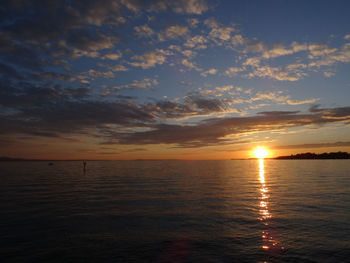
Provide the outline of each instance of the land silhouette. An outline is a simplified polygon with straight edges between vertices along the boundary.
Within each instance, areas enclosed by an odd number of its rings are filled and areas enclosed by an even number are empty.
[[[294,159],[350,159],[350,154],[346,152],[343,152],[339,151],[337,152],[324,153],[318,154],[309,152],[305,153],[299,153],[294,155],[284,156],[280,156],[273,158],[266,158],[269,159],[279,159],[283,160]],[[0,157],[0,161],[49,161],[47,162],[54,161],[83,161],[84,163],[84,160],[79,159],[69,160],[65,160],[43,159],[28,159],[24,158],[4,157]],[[158,160],[178,160],[176,159],[136,159],[137,161]],[[248,160],[246,159],[230,159],[233,160]],[[251,159],[259,159],[257,158],[248,158]],[[93,160],[88,160],[91,161],[95,161]]]
[[[297,154],[288,156],[281,156],[274,158],[277,159],[350,159],[350,154],[346,152],[344,152],[338,151],[340,152],[321,153],[322,154],[310,153],[311,152]]]

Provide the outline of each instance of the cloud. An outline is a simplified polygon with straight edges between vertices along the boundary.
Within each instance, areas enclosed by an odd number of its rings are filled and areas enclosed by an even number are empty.
[[[186,100],[187,104],[193,105],[195,109],[199,109],[202,115],[203,114],[207,114],[215,112],[224,112],[227,107],[223,101],[218,99],[208,98],[204,97],[199,94],[195,93],[189,93],[185,98],[185,102]]]
[[[136,67],[140,67],[144,69],[148,69],[149,68],[154,67],[157,65],[162,65],[166,60],[166,56],[171,54],[161,49],[156,49],[158,50],[147,52],[141,55],[136,55],[131,58],[134,60],[138,60],[141,62],[130,62],[129,64]]]
[[[189,28],[183,25],[173,25],[168,27],[167,28],[159,33],[158,34],[158,38],[160,41],[164,41],[168,39],[176,39],[180,37],[184,37],[188,35],[189,35]]]
[[[114,65],[113,67],[112,65],[112,70],[115,71],[128,71],[128,68],[124,67],[126,66],[120,65]]]
[[[142,1],[134,0],[120,0],[121,3],[128,9],[136,13],[140,12],[140,10],[143,6],[143,5]]]
[[[183,102],[162,100],[154,103],[139,104],[129,101],[97,101],[87,95],[90,90],[84,89],[69,89],[60,87],[50,88],[40,88],[30,85],[20,89],[13,87],[0,87],[0,105],[13,110],[0,114],[1,134],[25,134],[48,137],[63,138],[75,133],[95,136],[101,139],[108,139],[113,140],[120,144],[164,144],[175,145],[179,147],[198,147],[233,143],[248,133],[294,128],[307,126],[318,127],[326,124],[350,122],[350,107],[325,108],[315,105],[310,108],[309,113],[303,114],[296,111],[284,112],[261,112],[255,116],[243,117],[210,118],[197,123],[183,124],[158,124],[163,120],[204,116],[235,111],[229,105],[229,100],[207,97],[199,93],[190,93],[185,96]],[[124,88],[148,88],[159,83],[154,79],[144,79],[127,84]],[[255,100],[269,99],[282,102],[290,99],[285,96],[267,93],[256,95]],[[144,127],[141,129],[133,129],[133,127]],[[231,86],[224,89],[231,90]],[[106,93],[102,95],[108,96],[110,94]],[[84,97],[85,99],[75,99]]]
[[[184,46],[191,48],[198,49],[196,50],[205,49],[207,48],[206,42],[207,44],[208,40],[206,37],[205,37],[201,35],[195,35],[195,36],[187,38],[186,42],[185,42]]]
[[[146,89],[151,90],[160,83],[158,81],[156,78],[150,79],[152,78],[145,78],[142,80],[133,80],[133,82],[132,83],[120,86],[115,86],[114,88],[115,90],[126,89],[130,89],[134,88],[141,89]]]
[[[62,98],[62,94],[49,90],[45,90],[49,93],[44,94],[42,89],[36,93],[31,92],[30,99],[28,95],[8,97],[6,104],[11,103],[11,107],[15,106],[17,107],[21,105],[21,110],[10,115],[0,115],[0,123],[3,128],[0,134],[28,134],[37,136],[54,137],[61,138],[73,133],[94,135],[106,125],[115,124],[130,126],[136,125],[140,123],[154,122],[154,118],[151,114],[144,111],[143,107],[131,102],[110,102],[86,100],[77,101],[66,98]],[[104,136],[101,132],[99,136]]]
[[[110,91],[106,91],[100,94],[101,97],[106,97],[110,95],[112,93]]]
[[[214,89],[220,92],[229,91],[235,88],[233,85],[224,85],[226,86],[217,87]]]
[[[180,81],[179,84],[183,86],[191,87],[195,86],[195,83],[193,82]]]
[[[226,75],[230,77],[234,77],[235,76],[240,72],[244,71],[244,68],[234,67],[229,67],[224,73],[224,75]]]
[[[180,52],[182,53],[182,54],[188,58],[192,58],[196,56],[197,54],[198,53],[191,50],[185,50]]]
[[[292,42],[291,44],[291,48],[287,49],[284,45],[280,44],[276,44],[272,49],[265,50],[262,55],[263,58],[268,59],[274,58],[282,56],[290,55],[298,52],[305,51],[309,48],[308,47],[306,44],[300,44],[296,42]]]
[[[106,35],[100,32],[92,32],[85,30],[78,30],[80,31],[75,31],[68,35],[66,39],[67,43],[73,47],[74,48],[76,48],[80,50],[93,50],[93,51],[113,48],[114,46],[113,42],[117,41],[117,39]]]
[[[47,79],[54,80],[52,79],[63,81],[70,81],[75,78],[70,75],[64,73],[46,72],[42,72],[44,73],[37,74],[33,74],[33,76],[36,80],[40,80]]]
[[[140,26],[136,26],[134,27],[135,33],[138,37],[148,37],[148,38],[153,36],[155,34],[154,30],[150,28],[147,24]]]
[[[310,46],[309,44],[309,49],[311,56],[310,55],[311,59],[313,57],[321,56],[333,53],[337,51],[337,49],[335,48],[329,49],[327,45],[321,44],[311,44]]]
[[[243,66],[248,66],[255,67],[255,68],[260,66],[260,63],[261,59],[257,57],[249,57],[251,58],[247,58],[243,64]]]
[[[281,94],[283,93],[281,92],[275,92],[263,93],[259,92],[253,97],[251,97],[251,101],[268,100],[269,100],[281,103],[287,101],[288,98],[289,100],[289,96]]]
[[[287,145],[273,146],[270,148],[275,149],[300,149],[305,148],[303,149],[318,148],[339,147],[346,147],[350,146],[350,142],[348,141],[338,141],[340,142],[324,143],[315,143],[303,144],[291,145]]]
[[[315,47],[314,54],[316,55],[311,55],[311,58],[316,59],[309,63],[309,66],[318,68],[326,66],[331,66],[337,63],[346,63],[350,62],[350,43],[346,43],[339,49],[330,49],[326,48],[325,50],[318,47],[317,50]]]
[[[93,69],[88,70],[86,73],[83,73],[87,75],[87,76],[91,76],[97,78],[113,78],[115,77],[114,73],[110,71],[104,72],[97,71]]]
[[[350,107],[346,107],[330,108],[318,108],[320,107],[316,105],[316,106],[310,108],[310,112],[313,112],[322,113],[324,119],[345,120],[349,119],[350,115]]]
[[[224,27],[213,18],[209,18],[204,21],[204,24],[208,27],[209,27],[211,31],[210,31],[208,36],[218,44],[222,43],[219,41],[226,41],[231,39],[231,33],[235,32],[237,31],[235,27],[233,26],[228,26]]]
[[[254,101],[267,100],[274,101],[280,104],[297,105],[314,103],[319,99],[315,98],[314,98],[302,100],[292,100],[289,95],[284,95],[283,92],[279,91],[279,92],[258,93],[252,97],[251,96],[250,101]]]
[[[246,43],[246,39],[241,35],[239,34],[235,34],[237,35],[234,35],[231,39],[233,46],[237,46],[242,45]]]
[[[128,134],[124,134],[119,140],[119,144],[136,144],[140,145],[151,144],[173,144],[182,147],[199,147],[231,143],[235,143],[235,138],[239,141],[239,136],[244,134],[261,131],[268,131],[308,126],[314,126],[318,127],[325,124],[343,121],[346,119],[339,120],[323,118],[323,114],[298,114],[290,112],[287,114],[282,113],[274,114],[263,114],[260,116],[244,117],[222,118],[209,119],[201,122],[195,125],[172,125],[164,124],[154,125],[152,130],[141,132],[136,132]],[[350,110],[347,111],[349,115],[346,120],[350,120]],[[332,110],[337,111],[337,109]]]
[[[195,14],[199,15],[208,10],[208,6],[205,0],[181,0],[176,2],[178,2],[178,4],[173,7],[174,11],[178,13],[182,13]]]
[[[199,15],[207,11],[209,7],[206,0],[182,0],[172,1],[162,0],[158,0],[153,3],[150,8],[150,11],[161,12],[169,9],[175,12],[175,13],[184,14],[194,14]]]
[[[165,120],[170,119],[183,119],[183,118],[197,115],[197,112],[190,105],[182,104],[178,102],[174,101],[162,100],[160,101],[155,102],[157,103],[150,103],[146,104],[145,108],[147,112],[153,112],[154,115],[159,117],[160,118]]]
[[[201,69],[192,62],[188,61],[188,59],[182,59],[181,63],[183,63],[181,64],[191,69],[195,69],[196,71],[200,71],[203,69]]]
[[[323,72],[324,76],[329,78],[330,77],[334,76],[336,74],[333,72],[324,72],[324,74]]]
[[[108,53],[102,56],[102,59],[117,60],[122,57],[122,53],[119,51],[112,53]]]
[[[263,66],[261,66],[253,70],[253,72],[247,74],[246,77],[250,78],[257,77],[265,78],[269,78],[281,81],[293,81],[291,82],[297,81],[307,75],[307,74],[301,71],[297,68],[293,68],[287,67],[283,68],[279,67]]]
[[[294,105],[307,104],[314,103],[320,99],[314,98],[310,99],[302,100],[293,100],[289,99],[285,102],[288,102],[286,103],[290,105]]]
[[[210,73],[210,75],[214,75],[219,71],[217,69],[213,68],[209,69],[208,70],[201,73],[202,76],[207,77]]]
[[[301,111],[265,111],[263,112],[259,112],[256,114],[267,116],[274,116],[289,115],[293,115],[298,113]]]
[[[294,51],[290,49],[286,49],[283,45],[279,44],[277,45],[275,45],[272,49],[265,51],[262,55],[262,57],[267,59],[272,58],[278,57],[281,56],[289,55],[294,53]]]
[[[191,28],[196,28],[198,26],[199,22],[200,21],[196,18],[189,18],[191,19],[187,19],[187,21]]]

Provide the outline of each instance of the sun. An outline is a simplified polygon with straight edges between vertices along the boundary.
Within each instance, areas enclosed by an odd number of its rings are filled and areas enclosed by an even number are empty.
[[[258,147],[254,152],[255,157],[261,159],[266,158],[268,154],[268,151],[265,149],[261,147]]]

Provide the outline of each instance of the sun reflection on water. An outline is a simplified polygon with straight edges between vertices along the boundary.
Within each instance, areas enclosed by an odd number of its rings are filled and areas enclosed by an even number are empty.
[[[265,228],[262,232],[262,249],[269,251],[273,253],[277,253],[284,249],[279,240],[277,232],[272,229],[269,225],[269,221],[272,217],[272,216],[269,210],[269,190],[266,185],[264,165],[264,160],[259,158],[259,173],[260,189],[259,216],[259,220],[264,224]]]

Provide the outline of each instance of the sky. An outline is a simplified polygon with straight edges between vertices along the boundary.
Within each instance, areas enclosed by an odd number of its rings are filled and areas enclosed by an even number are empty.
[[[142,159],[224,159],[252,157],[253,149],[259,146],[269,149],[269,157],[305,152],[350,151],[350,27],[350,1],[269,1],[182,0],[174,1],[156,0],[152,1],[122,0],[49,0],[4,0],[0,7],[0,140],[0,156],[55,159],[104,159],[109,160]]]

